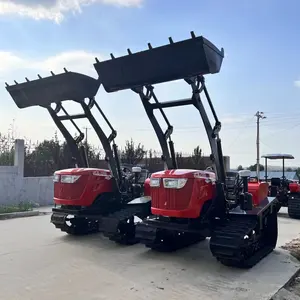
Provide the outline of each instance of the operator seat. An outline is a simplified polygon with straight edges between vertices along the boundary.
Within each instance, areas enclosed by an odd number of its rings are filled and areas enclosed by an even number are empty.
[[[276,197],[276,196],[281,185],[281,178],[271,178],[271,184],[270,191],[271,197]]]
[[[235,201],[236,199],[236,197],[235,188],[239,178],[239,176],[238,172],[234,172],[235,171],[231,172],[226,172],[225,184],[226,190],[226,198],[229,200]]]

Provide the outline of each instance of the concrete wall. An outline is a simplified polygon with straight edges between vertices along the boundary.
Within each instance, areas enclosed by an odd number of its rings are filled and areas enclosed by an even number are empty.
[[[14,166],[0,166],[0,204],[17,204],[20,202],[31,202],[36,203],[42,206],[47,205],[53,205],[53,184],[52,177],[24,177],[24,140],[15,140],[15,149]]]
[[[42,206],[47,205],[53,205],[53,182],[52,177],[24,177],[24,140],[15,140],[15,149],[14,166],[0,166],[0,204],[17,204],[20,202],[31,202],[36,203]],[[226,170],[230,170],[230,157],[225,155],[224,160]],[[208,165],[211,165],[210,158],[205,157]],[[164,168],[157,166],[159,171]]]

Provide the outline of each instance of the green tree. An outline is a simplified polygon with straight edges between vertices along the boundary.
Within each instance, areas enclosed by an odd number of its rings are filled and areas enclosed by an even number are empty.
[[[239,165],[237,169],[238,171],[243,170],[243,169],[242,165]]]
[[[191,160],[193,164],[196,167],[200,166],[200,164],[203,158],[202,155],[202,150],[199,145],[198,147],[197,145],[196,149],[195,147],[191,156]]]
[[[4,135],[0,133],[0,165],[5,166],[9,166],[13,165],[14,161],[14,141],[10,134]]]
[[[132,139],[129,142],[127,139],[124,150],[121,151],[121,159],[122,163],[126,163],[128,164],[135,165],[142,161],[145,156],[146,152],[147,152],[144,148],[144,146],[140,143],[136,146]]]
[[[62,164],[60,163],[61,155],[61,145],[57,139],[54,138],[50,140],[45,140],[39,144],[37,146],[33,151],[25,156],[25,164],[24,169],[25,176],[46,176],[52,174],[57,170],[61,168]]]
[[[256,171],[256,168],[257,164],[255,164],[250,166],[249,165],[249,170],[252,171]],[[260,164],[259,167],[260,171],[264,171],[264,166]]]

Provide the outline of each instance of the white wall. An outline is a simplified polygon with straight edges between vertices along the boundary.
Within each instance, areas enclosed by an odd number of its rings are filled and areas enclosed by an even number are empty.
[[[42,206],[47,205],[53,205],[53,182],[52,177],[24,177],[24,140],[15,140],[15,153],[14,166],[0,166],[0,204],[17,204],[22,201],[25,202],[33,202],[38,204]]]

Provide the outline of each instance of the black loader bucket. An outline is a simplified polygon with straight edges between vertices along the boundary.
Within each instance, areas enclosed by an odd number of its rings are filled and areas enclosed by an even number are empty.
[[[32,106],[40,106],[46,108],[54,122],[64,137],[68,145],[72,155],[71,160],[74,165],[80,167],[88,167],[88,163],[81,148],[79,150],[79,144],[84,138],[84,134],[73,120],[81,118],[92,118],[85,114],[70,115],[62,105],[62,101],[69,100],[79,102],[82,107],[90,107],[84,102],[87,97],[92,105],[95,103],[94,98],[100,86],[100,81],[93,78],[79,73],[69,72],[65,69],[65,73],[55,75],[52,71],[52,76],[43,78],[38,74],[39,79],[33,80],[31,81],[26,78],[26,82],[20,83],[20,84],[15,81],[15,85],[8,85],[6,82],[6,88],[14,101],[19,108],[24,108]],[[63,121],[68,120],[71,122],[78,132],[77,136],[73,137],[63,123]],[[50,107],[52,103],[56,104],[55,108]],[[59,115],[60,111],[64,113],[64,115]]]
[[[20,83],[20,84],[15,81],[15,85],[10,85],[6,84],[6,88],[16,104],[20,108],[24,108],[37,105],[39,106],[48,107],[52,103],[58,103],[65,100],[83,101],[86,98],[92,98],[96,95],[100,85],[100,81],[82,74],[66,71],[65,73],[58,74],[43,78],[39,77],[39,79],[29,81],[26,77],[26,82]]]
[[[113,92],[119,90],[128,89],[181,79],[199,75],[218,73],[220,70],[224,55],[224,49],[220,50],[209,41],[202,36],[196,37],[192,31],[192,38],[178,42],[173,42],[172,38],[169,38],[170,43],[164,46],[153,48],[149,42],[149,49],[144,51],[132,54],[128,48],[128,55],[116,58],[111,54],[112,59],[101,62],[97,61],[94,66],[104,87],[107,92]]]

